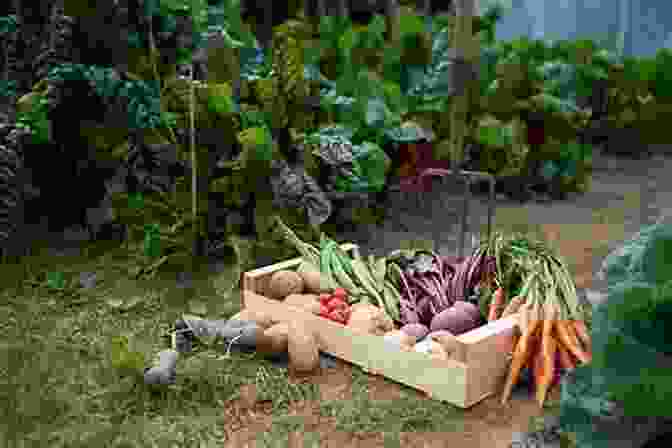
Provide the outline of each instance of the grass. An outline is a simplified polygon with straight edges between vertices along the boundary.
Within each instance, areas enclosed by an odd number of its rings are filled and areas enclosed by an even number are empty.
[[[189,307],[207,311],[209,317],[226,318],[240,308],[237,292],[229,287],[236,276],[232,269],[217,275],[204,275],[189,288],[177,288],[169,277],[135,281],[129,277],[129,262],[121,248],[105,253],[90,250],[83,256],[54,256],[40,252],[24,259],[22,264],[0,264],[0,436],[0,447],[140,447],[171,446],[188,447],[221,446],[227,441],[224,406],[239,397],[241,385],[255,384],[259,400],[270,402],[273,424],[270,432],[259,438],[259,446],[280,446],[290,432],[297,431],[303,423],[285,414],[292,402],[310,400],[317,402],[320,414],[335,419],[337,430],[358,433],[383,432],[393,439],[401,431],[445,431],[449,421],[458,421],[460,414],[451,406],[413,396],[413,391],[405,390],[399,400],[371,402],[366,395],[365,374],[356,368],[352,401],[319,401],[315,384],[290,382],[287,371],[254,354],[233,353],[226,359],[218,352],[199,351],[179,362],[177,384],[158,390],[149,388],[132,377],[119,377],[110,361],[110,339],[124,334],[147,360],[169,345],[166,336],[176,318]],[[84,289],[77,284],[82,272],[95,272],[98,278],[95,287]]]

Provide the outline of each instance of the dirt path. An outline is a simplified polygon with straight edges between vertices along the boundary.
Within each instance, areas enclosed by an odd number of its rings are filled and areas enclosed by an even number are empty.
[[[508,448],[514,432],[523,432],[529,429],[530,418],[542,415],[537,405],[528,398],[529,391],[519,389],[506,407],[499,404],[497,397],[492,397],[466,411],[460,411],[459,417],[446,424],[446,431],[401,433],[401,444],[410,448],[476,447]],[[307,437],[319,438],[319,447],[346,447],[377,448],[387,447],[383,435],[378,433],[356,435],[337,429],[334,418],[320,416],[318,402],[298,402],[291,405],[286,415],[296,416],[303,425],[304,432],[291,434],[289,447],[312,446],[303,444]],[[276,422],[270,414],[270,403],[257,402],[254,387],[246,386],[241,391],[241,399],[226,408],[227,420],[232,422],[229,432],[229,443],[224,446],[234,448],[253,447],[260,433],[269,431]],[[319,386],[321,402],[350,400],[352,385],[351,366],[340,362],[336,368],[323,371],[318,375],[310,377],[309,381]],[[370,402],[392,400],[400,398],[400,387],[379,377],[368,376],[368,398]],[[550,398],[558,398],[556,389]]]

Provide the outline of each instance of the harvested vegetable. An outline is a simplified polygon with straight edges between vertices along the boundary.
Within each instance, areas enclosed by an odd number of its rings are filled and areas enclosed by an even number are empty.
[[[583,350],[579,341],[574,332],[574,327],[571,323],[571,321],[563,320],[558,319],[554,321],[554,328],[555,328],[558,340],[568,351],[578,359],[581,363],[586,364],[590,363],[592,356]]]
[[[390,257],[390,262],[395,265],[389,268],[392,276],[401,285],[399,302],[400,312],[400,321],[405,324],[410,323],[418,323],[429,324],[433,316],[452,306],[455,300],[448,294],[450,279],[452,275],[452,269],[445,263],[443,258],[431,252],[419,251],[398,251]]]
[[[302,278],[297,272],[286,270],[281,270],[273,273],[270,278],[267,291],[269,297],[276,300],[280,300],[292,294],[299,294],[303,292],[304,288],[304,284]]]
[[[518,312],[520,308],[525,302],[525,296],[519,295],[510,300],[504,309],[502,313],[500,319],[514,314]]]
[[[579,339],[582,343],[586,351],[589,355],[592,351],[592,344],[590,335],[584,321],[582,319],[573,321],[574,328]]]
[[[503,405],[507,403],[513,388],[517,381],[523,368],[526,366],[534,354],[535,343],[541,330],[541,322],[536,309],[526,309],[521,315],[521,335],[517,343],[513,353],[509,373],[507,377],[501,401]]]
[[[457,308],[462,310],[470,315],[477,324],[480,323],[481,317],[480,311],[477,305],[466,301],[456,300],[453,306]]]
[[[478,324],[469,313],[457,307],[453,306],[435,315],[431,322],[430,327],[430,331],[447,330],[456,335],[462,334],[475,328]]]
[[[557,344],[558,361],[562,369],[571,370],[575,368],[576,364],[573,359],[572,356],[562,344]]]
[[[456,265],[454,269],[454,273],[450,279],[448,287],[448,295],[452,301],[459,300],[466,300],[477,285],[491,276],[495,271],[495,259],[487,254],[487,249],[484,247],[480,247],[475,250],[473,254]]]
[[[555,309],[552,304],[547,303],[545,310],[542,326],[541,346],[542,364],[540,375],[537,378],[537,401],[540,407],[542,407],[547,393],[553,382],[555,373],[555,366],[557,343],[552,331],[553,323],[556,319],[556,314]]]
[[[290,294],[284,299],[284,303],[288,305],[297,307],[303,309],[312,313],[312,314],[319,315],[320,313],[320,307],[319,296],[312,294]]]
[[[416,338],[416,340],[420,340],[424,338],[429,333],[429,329],[427,326],[417,323],[413,323],[411,324],[407,324],[401,327],[401,331],[407,334]]]
[[[303,281],[304,285],[304,292],[312,294],[319,294],[328,292],[328,286],[318,271],[303,271],[299,270],[298,273],[301,277]]]
[[[310,373],[319,367],[319,352],[316,340],[315,335],[298,322],[294,321],[289,323],[288,328],[288,350],[290,366],[294,372],[302,374]]]
[[[256,309],[245,308],[235,316],[235,320],[248,321],[253,322],[265,329],[276,323],[278,323],[271,313]],[[244,303],[246,303],[246,297],[251,295],[265,298],[254,293],[248,290],[244,290],[243,293]]]
[[[348,326],[368,334],[383,335],[387,332],[394,329],[394,325],[391,319],[386,315],[382,309],[373,305],[361,303],[352,306],[350,318],[348,322]]]
[[[270,343],[268,345],[268,351],[272,354],[278,354],[287,352],[288,348],[289,326],[285,321],[272,326],[264,331],[265,336],[270,339]]]
[[[348,323],[349,318],[349,314],[347,310],[341,309],[334,309],[328,312],[328,318],[333,321],[344,325]]]
[[[496,320],[500,317],[505,306],[505,299],[504,292],[503,288],[499,287],[494,293],[489,307],[488,322]]]

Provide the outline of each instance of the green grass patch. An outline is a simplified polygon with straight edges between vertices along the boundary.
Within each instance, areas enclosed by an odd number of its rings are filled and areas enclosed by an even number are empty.
[[[189,288],[178,288],[171,275],[150,279],[133,279],[123,247],[105,252],[83,251],[81,255],[57,256],[38,251],[16,264],[0,264],[0,446],[100,447],[221,446],[226,443],[224,405],[240,397],[240,386],[254,384],[258,400],[271,403],[273,426],[271,432],[259,438],[259,446],[274,446],[300,427],[300,420],[287,417],[287,408],[293,403],[301,401],[319,402],[318,386],[309,382],[298,383],[288,378],[287,371],[254,354],[235,353],[225,356],[224,352],[201,347],[179,361],[176,384],[158,389],[146,386],[134,376],[121,377],[112,366],[110,352],[112,337],[126,336],[135,350],[149,360],[170,344],[166,337],[176,319],[197,305],[211,318],[225,318],[240,310],[239,291],[230,284],[237,280],[234,269],[216,274],[205,272],[196,277]],[[348,401],[320,403],[322,414],[336,417],[338,429],[358,433],[383,432],[392,440],[401,431],[445,431],[447,421],[459,421],[460,413],[454,408],[431,400],[415,398],[411,389],[403,390],[401,400],[369,401],[366,391],[367,377],[361,370],[355,369],[354,399]],[[96,273],[96,286],[84,288],[79,281],[81,273]],[[301,431],[307,438],[307,446],[319,446],[317,438],[305,431]]]

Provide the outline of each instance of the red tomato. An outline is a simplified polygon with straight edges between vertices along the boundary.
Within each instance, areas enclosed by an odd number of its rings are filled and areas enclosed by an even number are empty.
[[[336,309],[347,309],[348,307],[347,301],[346,303],[344,299],[343,299],[339,297],[334,297],[327,303],[327,307],[328,307],[330,311]]]
[[[327,305],[330,300],[332,299],[332,295],[328,294],[320,294],[319,296],[319,300],[322,305]]]
[[[347,297],[347,292],[345,289],[341,288],[335,288],[333,293],[332,296],[334,297],[338,297],[343,298],[343,299]]]
[[[329,314],[329,318],[334,321],[339,323],[344,324],[347,322],[347,316],[346,316],[344,311],[343,310],[335,309],[336,310],[332,310]]]
[[[321,305],[320,308],[319,316],[326,318],[329,318],[330,311],[328,307],[324,305]]]

